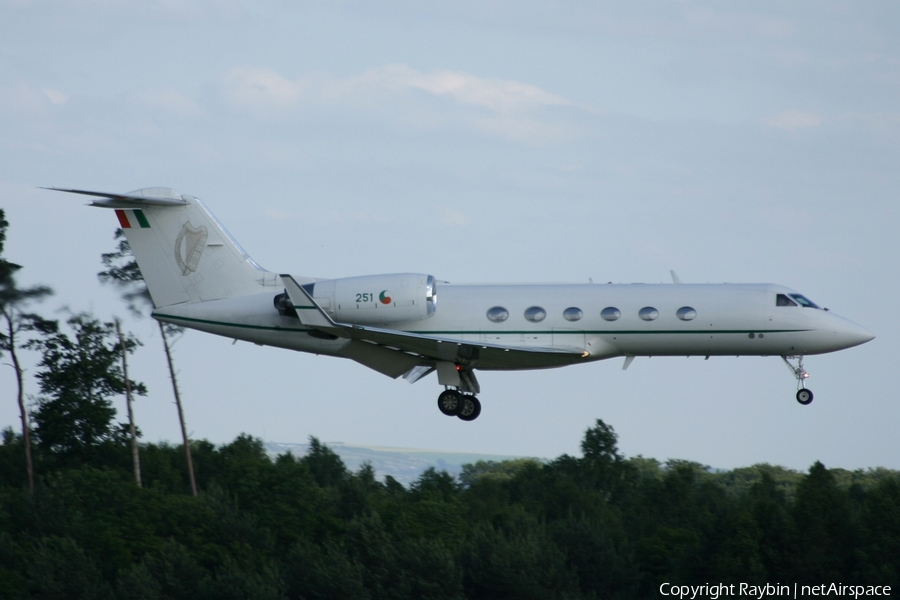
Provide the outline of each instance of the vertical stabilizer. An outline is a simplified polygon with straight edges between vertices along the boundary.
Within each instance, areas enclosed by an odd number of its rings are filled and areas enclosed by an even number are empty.
[[[200,302],[263,292],[267,287],[278,285],[276,276],[266,271],[254,262],[198,198],[181,194],[169,188],[146,188],[125,194],[111,194],[78,190],[59,190],[98,197],[91,205],[114,209],[147,285],[154,304],[157,308],[188,302]]]

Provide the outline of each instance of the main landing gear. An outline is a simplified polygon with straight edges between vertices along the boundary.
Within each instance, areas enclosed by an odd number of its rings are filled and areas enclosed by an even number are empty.
[[[796,400],[802,405],[808,405],[813,401],[814,397],[813,392],[805,387],[805,380],[810,376],[803,366],[803,356],[781,356],[785,363],[794,375],[798,383],[798,390],[796,394]],[[791,361],[796,360],[796,367]]]
[[[481,404],[477,397],[472,394],[463,393],[455,389],[447,389],[438,396],[438,408],[444,415],[451,416],[455,416],[464,421],[473,421],[481,414]]]

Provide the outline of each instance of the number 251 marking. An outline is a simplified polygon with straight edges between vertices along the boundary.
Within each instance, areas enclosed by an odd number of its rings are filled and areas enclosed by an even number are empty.
[[[356,293],[356,303],[367,302],[374,302],[374,293]]]

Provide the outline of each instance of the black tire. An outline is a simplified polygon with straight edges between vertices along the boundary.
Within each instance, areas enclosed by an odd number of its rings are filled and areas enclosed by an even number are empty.
[[[464,421],[474,421],[481,414],[481,402],[474,396],[463,396],[463,400],[458,415],[457,413],[458,418]]]
[[[814,397],[813,392],[810,390],[803,388],[798,391],[796,395],[796,400],[802,405],[809,405],[813,401]]]
[[[439,395],[438,402],[438,408],[444,415],[451,416],[457,416],[463,405],[463,398],[461,394],[454,390],[446,390]]]

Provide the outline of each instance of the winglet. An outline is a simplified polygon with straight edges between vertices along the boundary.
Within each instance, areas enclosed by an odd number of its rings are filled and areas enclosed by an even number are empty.
[[[306,290],[298,284],[290,274],[281,274],[280,276],[283,284],[299,317],[302,324],[312,327],[334,329],[339,327],[320,307]]]

